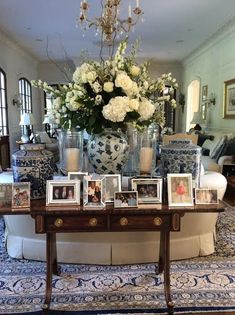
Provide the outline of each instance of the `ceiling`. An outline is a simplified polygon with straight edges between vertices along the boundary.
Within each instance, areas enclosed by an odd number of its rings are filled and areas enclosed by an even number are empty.
[[[129,34],[129,41],[132,42],[138,37],[141,41],[140,56],[155,58],[164,61],[181,61],[216,32],[230,20],[235,17],[235,0],[140,0],[140,5],[144,12],[144,21],[137,24],[134,31]],[[79,14],[80,0],[0,0],[0,29],[9,37],[39,60],[43,61],[48,59],[48,54],[51,59],[57,60],[67,58],[73,59],[79,56],[82,49],[88,50],[90,56],[95,56],[99,55],[99,38],[95,37],[95,30],[88,30],[84,35],[80,28],[76,28],[76,18]],[[90,4],[90,18],[98,15],[100,11],[100,0],[87,0]],[[122,8],[120,14],[121,18],[127,17],[128,13],[128,4],[131,3],[132,7],[135,7],[135,0],[122,0]]]

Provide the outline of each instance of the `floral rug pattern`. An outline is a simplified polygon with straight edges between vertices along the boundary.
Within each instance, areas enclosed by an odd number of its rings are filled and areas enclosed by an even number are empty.
[[[155,275],[155,264],[146,264],[115,266],[61,264],[62,276],[53,276],[53,282],[52,301],[51,308],[55,310],[79,310],[79,314],[83,311],[87,314],[101,314],[112,312],[137,313],[152,312],[158,315],[166,312],[165,299],[163,289],[163,276]],[[171,263],[171,285],[172,297],[175,302],[175,311],[198,310],[220,310],[235,311],[235,211],[227,208],[226,212],[220,214],[217,226],[217,235],[216,252],[211,256],[179,261]],[[0,236],[1,240],[0,251],[0,314],[40,311],[44,300],[45,286],[45,276],[46,266],[44,262],[37,262],[13,259],[8,256],[4,246],[4,220],[0,219]]]

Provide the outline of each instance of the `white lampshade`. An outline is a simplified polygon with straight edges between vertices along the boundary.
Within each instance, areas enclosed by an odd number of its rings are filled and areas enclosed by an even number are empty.
[[[192,119],[190,123],[191,124],[205,124],[205,121],[203,119],[201,115],[201,112],[194,112],[193,118]]]
[[[50,124],[51,122],[50,117],[49,116],[45,114],[44,117],[44,119],[42,123],[45,124]]]
[[[32,113],[24,113],[21,117],[19,125],[25,126],[29,125],[33,125],[35,122],[34,117]]]

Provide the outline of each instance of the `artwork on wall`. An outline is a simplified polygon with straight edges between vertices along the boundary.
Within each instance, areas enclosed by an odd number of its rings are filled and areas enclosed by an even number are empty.
[[[205,101],[207,99],[208,91],[208,85],[204,85],[203,87],[202,85],[202,101]]]
[[[224,92],[223,109],[223,118],[227,118],[234,119],[235,117],[235,79],[230,79],[232,80],[225,81],[224,84]]]

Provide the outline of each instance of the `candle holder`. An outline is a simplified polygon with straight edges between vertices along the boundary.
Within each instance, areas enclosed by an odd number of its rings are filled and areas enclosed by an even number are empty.
[[[81,131],[66,131],[62,130],[60,131],[59,132],[59,140],[60,162],[60,169],[63,175],[67,175],[69,171],[70,172],[75,172],[82,171],[83,167],[83,132]]]

